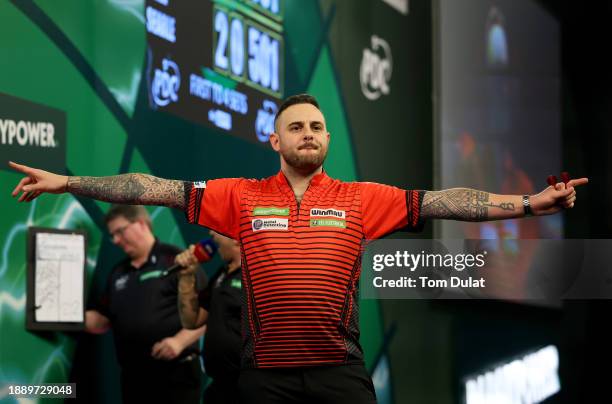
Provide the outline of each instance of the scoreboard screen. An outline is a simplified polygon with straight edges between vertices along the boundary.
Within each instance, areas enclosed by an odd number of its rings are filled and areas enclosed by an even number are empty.
[[[283,0],[211,0],[192,2],[173,0],[147,0],[145,7],[147,38],[147,77],[149,101],[152,108],[170,113],[191,121],[222,130],[252,142],[267,142],[269,135],[273,130],[273,120],[283,93],[284,72],[283,25]]]

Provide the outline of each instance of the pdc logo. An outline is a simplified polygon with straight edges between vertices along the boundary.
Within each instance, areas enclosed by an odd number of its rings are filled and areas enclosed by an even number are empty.
[[[263,226],[263,220],[259,219],[257,219],[253,221],[253,230],[258,231],[256,230],[260,230]]]
[[[387,95],[390,91],[389,83],[392,73],[392,58],[391,49],[388,43],[383,39],[375,35],[371,35],[371,48],[365,48],[363,51],[360,69],[360,80],[362,92],[367,99],[372,100],[376,100],[382,95]]]
[[[258,140],[262,142],[268,142],[270,134],[274,132],[274,119],[276,115],[278,108],[276,104],[272,101],[264,100],[262,104],[262,108],[258,110],[256,119],[255,124],[255,129],[256,135]]]
[[[177,102],[179,98],[178,93],[181,80],[179,67],[175,62],[165,57],[162,61],[162,69],[155,69],[154,76],[151,85],[151,94],[153,102],[160,107],[166,106],[172,102]]]

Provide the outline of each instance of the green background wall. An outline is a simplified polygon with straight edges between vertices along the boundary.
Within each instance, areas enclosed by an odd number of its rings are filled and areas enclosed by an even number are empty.
[[[66,173],[78,175],[108,175],[138,171],[168,178],[195,180],[223,177],[266,177],[278,171],[278,157],[272,150],[149,108],[145,76],[146,31],[144,24],[144,0],[38,0],[0,1],[0,92],[66,112]],[[399,14],[381,0],[355,2],[327,0],[286,0],[284,23],[285,51],[285,95],[308,91],[319,98],[332,138],[326,169],[331,176],[345,180],[379,181],[407,188],[431,188],[431,18],[429,1],[411,0],[409,16]],[[0,207],[0,402],[13,402],[3,387],[6,383],[78,382],[81,401],[118,402],[117,365],[113,355],[112,337],[62,333],[33,334],[25,331],[26,227],[33,226],[85,229],[89,235],[87,276],[88,300],[96,299],[112,265],[121,258],[121,252],[108,241],[102,218],[109,205],[67,195],[42,197],[32,204],[17,204],[9,193],[20,177],[0,161]],[[399,339],[413,334],[395,320],[406,308],[364,299],[361,304],[362,341],[370,370],[388,350],[397,350]],[[361,94],[359,76],[362,49],[369,47],[372,33],[385,38],[393,48],[394,70],[390,82],[391,92],[374,103]],[[156,232],[162,240],[181,246],[205,236],[205,229],[187,225],[181,213],[159,208],[151,208]],[[391,368],[404,366],[390,358]],[[392,384],[401,393],[405,385]],[[399,393],[390,392],[389,400]]]

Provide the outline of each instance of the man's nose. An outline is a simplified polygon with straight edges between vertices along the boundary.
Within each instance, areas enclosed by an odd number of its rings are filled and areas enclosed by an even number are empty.
[[[314,137],[313,133],[309,128],[305,128],[304,132],[303,133],[303,139],[306,140],[312,140]]]

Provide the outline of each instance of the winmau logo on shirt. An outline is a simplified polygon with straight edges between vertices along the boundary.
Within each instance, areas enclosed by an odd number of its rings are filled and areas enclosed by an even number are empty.
[[[345,219],[346,217],[345,211],[340,210],[330,209],[329,209],[314,208],[310,210],[310,216],[330,217],[334,217],[342,219]]]
[[[0,119],[0,125],[1,143],[7,145],[17,144],[20,146],[56,147],[55,137],[55,128],[52,123],[44,122],[33,122],[20,120],[16,121],[9,119]]]

